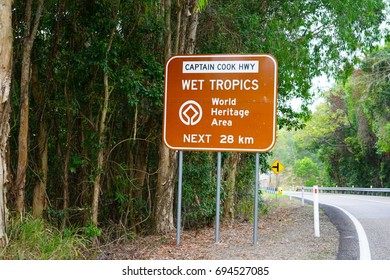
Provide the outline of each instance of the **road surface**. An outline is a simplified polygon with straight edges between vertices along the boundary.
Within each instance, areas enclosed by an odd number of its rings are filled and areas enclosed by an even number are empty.
[[[355,195],[319,193],[319,203],[323,205],[328,210],[328,214],[339,230],[344,231],[341,235],[340,251],[339,253],[342,259],[352,259],[359,258],[355,256],[353,252],[356,248],[351,247],[359,247],[360,257],[360,259],[386,260],[390,260],[390,197],[371,196]],[[300,192],[288,192],[284,193],[300,197]],[[311,200],[313,194],[309,193],[305,193],[305,199]],[[337,207],[332,209],[325,205],[329,205]],[[354,226],[358,231],[352,230]]]

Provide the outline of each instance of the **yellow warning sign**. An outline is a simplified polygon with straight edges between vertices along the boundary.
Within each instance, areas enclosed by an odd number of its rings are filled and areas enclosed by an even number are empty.
[[[276,174],[277,174],[283,170],[284,168],[284,167],[277,159],[271,166],[272,171]]]

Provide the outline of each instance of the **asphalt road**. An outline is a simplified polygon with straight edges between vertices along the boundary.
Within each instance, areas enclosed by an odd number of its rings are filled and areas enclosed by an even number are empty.
[[[390,197],[369,196],[338,194],[331,194],[319,193],[319,202],[327,213],[331,220],[337,227],[340,233],[340,243],[338,259],[359,259],[390,260]],[[312,199],[312,193],[305,193],[305,198]],[[300,193],[289,193],[300,198]],[[328,207],[330,205],[335,207]]]

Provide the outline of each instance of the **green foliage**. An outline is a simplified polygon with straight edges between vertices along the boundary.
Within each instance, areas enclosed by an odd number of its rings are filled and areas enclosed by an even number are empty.
[[[204,10],[208,3],[208,0],[199,0],[197,5],[197,9],[201,10],[200,11]]]
[[[359,136],[364,144],[371,144],[368,142],[376,142],[375,147],[378,153],[386,153],[390,152],[390,132],[389,128],[390,118],[390,82],[389,78],[390,68],[390,44],[389,44],[370,55],[363,61],[360,73],[356,73],[351,78],[349,82],[349,102],[355,104],[357,109],[356,118],[360,118],[359,129]],[[370,133],[375,134],[377,139],[371,139]]]
[[[242,220],[246,221],[253,222],[254,216],[254,200],[253,191],[252,189],[252,194],[245,197],[242,197],[237,203],[235,207],[236,213],[236,218]],[[258,208],[260,215],[264,215],[268,213],[270,209],[270,205],[265,202],[264,197],[263,197],[260,192],[258,203]]]
[[[319,171],[318,167],[310,158],[306,157],[302,158],[304,159],[298,160],[296,161],[293,168],[294,172],[298,177],[302,179],[302,184],[305,186],[311,186],[315,185],[318,181]]]
[[[192,152],[184,153],[183,166],[183,199],[182,204],[183,208],[183,223],[185,227],[198,227],[204,225],[210,224],[213,220],[215,216],[216,183],[216,160],[212,153]]]
[[[319,157],[317,141],[319,136],[323,135],[327,129],[325,127],[317,125],[313,126],[313,120],[320,116],[321,120],[319,124],[323,124],[326,113],[322,114],[320,109],[318,109],[319,116],[315,113],[311,120],[307,122],[305,128],[300,130],[294,130],[280,129],[277,133],[277,142],[270,158],[268,166],[269,165],[276,160],[279,160],[285,167],[279,175],[282,188],[283,187],[295,186],[304,184],[303,178],[295,174],[294,167],[297,161],[299,162],[305,158],[309,158],[318,168],[318,173],[315,177],[315,184],[323,184],[324,174],[324,167]],[[309,181],[310,185],[313,183]]]
[[[229,1],[213,1],[206,7],[206,12],[201,14],[201,30],[197,44],[199,53],[271,53],[278,61],[278,80],[279,84],[278,117],[279,127],[302,128],[303,124],[309,117],[308,105],[312,102],[313,94],[310,90],[312,79],[322,73],[330,75],[338,75],[341,68],[352,70],[352,65],[356,64],[359,50],[372,49],[372,42],[378,40],[381,35],[378,28],[384,17],[384,2],[380,0],[366,1],[335,1],[331,0],[313,1],[300,0],[266,1],[251,1],[231,0]],[[293,98],[300,99],[302,103],[301,110],[295,112],[291,107],[290,102]]]
[[[66,228],[61,232],[55,227],[51,226],[41,219],[35,219],[30,216],[26,216],[22,221],[16,218],[11,221],[8,234],[10,241],[9,245],[2,251],[0,251],[0,259],[44,260],[59,260],[82,259],[86,258],[85,253],[87,252],[86,247],[90,242],[78,233],[79,229]]]
[[[209,225],[214,221],[216,208],[215,202],[216,200],[216,178],[217,160],[215,154],[199,152],[184,152],[183,169],[183,222],[185,227],[198,227],[204,225]],[[248,220],[253,216],[254,190],[255,176],[255,154],[251,153],[243,153],[239,156],[241,157],[238,167],[234,189],[234,196],[235,214],[237,218]],[[221,194],[221,211],[226,197],[226,183],[222,179]],[[262,153],[260,156],[260,165],[262,168],[262,172],[265,172],[267,155]],[[222,166],[227,157],[227,153],[222,153]],[[260,196],[259,203],[259,209],[262,209],[264,202]]]
[[[242,153],[236,178],[236,182],[235,191],[236,189],[235,197],[236,217],[241,218],[248,219],[248,217],[253,217],[254,194],[255,178],[255,154],[251,153]],[[267,154],[259,154],[259,160],[260,172],[262,173],[266,172],[267,164],[266,162],[269,155]],[[258,203],[261,210],[264,205],[264,200],[260,194]]]
[[[302,159],[302,149],[309,150],[313,153],[322,161],[324,173],[322,180],[323,184],[330,186],[355,186],[366,187],[370,186],[383,187],[390,187],[389,182],[390,178],[388,152],[387,148],[390,136],[388,130],[390,119],[388,92],[390,88],[388,78],[385,73],[389,73],[389,47],[385,46],[367,57],[363,62],[361,68],[348,77],[348,82],[344,84],[342,82],[324,95],[325,102],[319,106],[313,114],[311,120],[307,122],[305,129],[294,133],[294,137],[297,158]]]
[[[84,233],[84,234],[89,241],[92,242],[94,238],[99,237],[101,234],[101,230],[97,227],[91,223],[89,224],[83,229]]]

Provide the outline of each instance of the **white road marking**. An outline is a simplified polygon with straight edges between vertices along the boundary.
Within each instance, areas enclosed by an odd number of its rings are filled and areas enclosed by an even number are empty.
[[[360,260],[371,260],[371,254],[370,250],[367,236],[363,227],[356,217],[355,217],[350,213],[344,209],[340,207],[331,204],[320,202],[320,204],[324,204],[329,206],[334,207],[345,213],[351,220],[353,222],[357,232],[358,236],[359,242]],[[304,198],[312,201],[312,199],[306,197]],[[297,195],[293,195],[293,196],[298,197]]]
[[[360,260],[371,260],[371,255],[367,236],[363,227],[359,221],[350,213],[344,209],[340,207],[330,204],[322,203],[320,204],[325,204],[338,209],[345,213],[352,221],[354,224],[358,235],[360,251]]]

